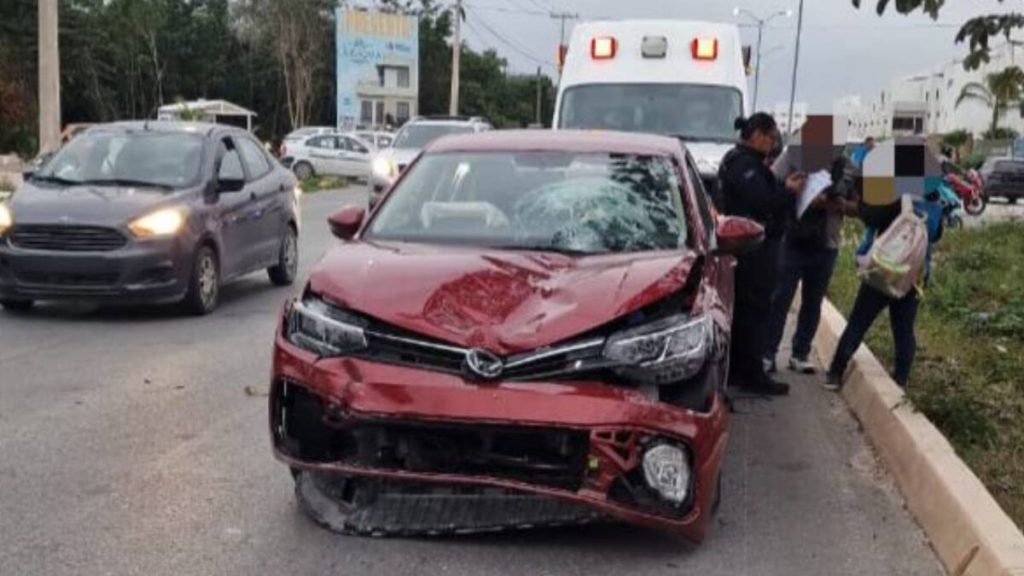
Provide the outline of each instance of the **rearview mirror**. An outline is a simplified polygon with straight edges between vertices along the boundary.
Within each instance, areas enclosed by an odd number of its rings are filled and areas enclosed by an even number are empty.
[[[724,216],[718,218],[717,227],[717,253],[725,255],[737,255],[750,252],[757,248],[764,240],[764,227],[748,218]]]
[[[365,218],[366,212],[364,208],[357,206],[347,206],[328,218],[328,222],[333,235],[342,240],[350,240],[354,237],[361,227]]]

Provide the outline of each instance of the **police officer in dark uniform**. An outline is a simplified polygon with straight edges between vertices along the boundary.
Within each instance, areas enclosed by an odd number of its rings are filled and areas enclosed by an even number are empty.
[[[765,239],[758,249],[737,258],[731,352],[731,383],[755,393],[770,395],[787,395],[790,386],[771,379],[765,371],[763,356],[772,296],[776,285],[781,241],[788,216],[794,209],[796,197],[806,185],[806,174],[791,174],[784,183],[776,178],[767,163],[767,158],[780,147],[781,140],[776,123],[772,117],[764,113],[757,113],[746,119],[737,119],[735,125],[742,141],[723,158],[719,171],[723,209],[726,214],[748,218],[765,227]]]

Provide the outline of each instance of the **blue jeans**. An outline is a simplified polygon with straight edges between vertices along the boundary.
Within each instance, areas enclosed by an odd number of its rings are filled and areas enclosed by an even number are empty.
[[[884,309],[889,308],[891,329],[894,340],[894,369],[893,378],[901,387],[905,387],[909,377],[916,352],[916,339],[914,329],[919,300],[915,290],[901,299],[893,299],[866,285],[861,284],[845,330],[840,339],[835,356],[828,373],[839,378],[843,375],[850,360],[860,345],[874,321]]]
[[[812,342],[819,324],[822,303],[833,273],[838,255],[838,250],[825,248],[803,249],[787,246],[782,253],[778,283],[773,298],[769,320],[765,356],[770,359],[774,360],[781,342],[788,312],[794,299],[798,284],[802,283],[801,303],[796,330],[792,340],[792,357],[806,360],[810,353]]]

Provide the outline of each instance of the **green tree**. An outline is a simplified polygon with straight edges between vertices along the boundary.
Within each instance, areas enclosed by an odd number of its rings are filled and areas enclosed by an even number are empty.
[[[974,101],[981,102],[992,110],[992,115],[989,132],[995,134],[999,128],[999,121],[1011,106],[1019,105],[1024,88],[1024,72],[1018,66],[1011,66],[999,72],[987,74],[984,83],[974,82],[965,84],[956,101],[957,106],[966,101]]]

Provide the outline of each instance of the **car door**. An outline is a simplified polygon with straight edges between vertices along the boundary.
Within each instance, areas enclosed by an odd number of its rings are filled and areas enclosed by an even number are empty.
[[[337,146],[342,155],[343,173],[344,176],[359,178],[365,178],[369,177],[371,169],[371,150],[361,142],[355,138],[347,136],[337,136]]]
[[[246,192],[253,203],[250,210],[253,226],[252,232],[253,250],[248,268],[255,269],[267,267],[277,260],[279,245],[285,223],[286,203],[292,193],[274,174],[271,163],[258,143],[249,136],[237,136],[235,140],[246,169],[247,179]]]
[[[339,150],[336,136],[325,135],[312,138],[307,142],[310,160],[317,175],[321,175],[338,176],[343,175],[344,166],[341,155]]]
[[[224,135],[218,144],[217,176],[219,182],[240,182],[238,189],[229,191],[219,190],[217,198],[217,214],[221,240],[220,261],[222,278],[229,278],[244,273],[254,260],[255,244],[259,224],[256,217],[256,200],[249,185],[246,170],[234,138]]]

